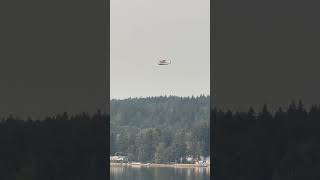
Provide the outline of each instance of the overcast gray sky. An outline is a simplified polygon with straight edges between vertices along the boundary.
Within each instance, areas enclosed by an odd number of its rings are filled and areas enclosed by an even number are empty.
[[[67,112],[72,113],[79,113],[86,112],[91,113],[96,112],[98,108],[103,111],[107,110],[106,93],[108,91],[106,79],[107,63],[105,55],[107,50],[106,43],[106,22],[104,2],[98,0],[90,1],[90,4],[85,0],[77,0],[76,3],[72,0],[42,1],[29,1],[20,0],[16,1],[0,1],[0,80],[1,84],[0,95],[0,117],[10,114],[21,117],[25,117],[30,116],[34,118],[39,118],[57,113]]]
[[[300,98],[306,106],[317,104],[320,102],[320,85],[319,81],[320,73],[319,69],[320,65],[320,24],[317,23],[320,15],[319,6],[319,1],[313,1],[285,0],[253,1],[255,0],[227,0],[215,1],[215,42],[214,67],[212,70],[214,79],[212,84],[215,94],[215,104],[220,108],[239,110],[248,110],[250,106],[256,107],[259,111],[265,103],[271,108],[275,109],[280,106],[285,107],[293,100],[297,102]]]
[[[187,96],[205,94],[209,94],[210,90],[210,0],[111,0],[110,35],[111,58],[110,77],[110,92],[111,98],[143,97],[150,96],[170,95]],[[158,66],[157,61],[162,58],[168,58],[172,60],[172,64],[168,66]]]

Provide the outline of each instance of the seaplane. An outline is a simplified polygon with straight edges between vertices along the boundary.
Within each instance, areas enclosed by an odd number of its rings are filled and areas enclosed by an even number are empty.
[[[171,60],[160,60],[158,63],[158,65],[167,65],[171,64]]]

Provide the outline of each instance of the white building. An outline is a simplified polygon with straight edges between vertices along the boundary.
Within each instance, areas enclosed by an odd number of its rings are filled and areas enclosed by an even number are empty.
[[[206,163],[206,164],[210,165],[210,156],[209,156],[205,159]]]
[[[110,156],[110,161],[113,162],[121,162],[126,161],[129,159],[125,156]]]
[[[193,162],[193,157],[192,156],[188,156],[187,158],[186,156],[186,160],[189,162]]]

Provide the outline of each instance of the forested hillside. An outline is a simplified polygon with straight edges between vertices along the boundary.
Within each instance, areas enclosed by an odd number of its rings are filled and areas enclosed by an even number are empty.
[[[111,154],[119,152],[128,156],[130,161],[153,162],[174,162],[180,160],[180,158],[189,155],[196,157],[203,156],[209,156],[210,129],[210,97],[202,95],[197,97],[188,97],[166,96],[142,98],[134,98],[122,100],[111,100],[110,125],[111,128],[110,135]]]
[[[289,105],[287,109],[281,108],[272,115],[265,104],[262,111],[255,111],[251,108],[248,112],[238,112],[214,110],[211,115],[213,126],[212,133],[213,137],[212,141],[213,153],[214,169],[213,179],[234,180],[287,180],[310,179],[320,179],[320,135],[319,131],[320,127],[320,106],[312,106],[310,110],[305,109],[301,101],[297,105],[293,102]]]
[[[0,151],[0,180],[50,180],[54,179],[65,180],[76,179],[80,180],[97,179],[105,179],[107,175],[107,158],[105,153],[108,152],[108,146],[107,135],[109,116],[99,112],[91,116],[85,113],[81,114],[72,115],[65,113],[37,120],[33,119],[21,119],[10,116],[10,117],[1,119],[0,124],[0,142],[1,146]]]

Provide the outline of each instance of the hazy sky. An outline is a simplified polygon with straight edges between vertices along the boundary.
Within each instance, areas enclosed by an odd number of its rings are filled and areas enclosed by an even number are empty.
[[[89,3],[85,0],[78,0],[76,6],[74,1],[70,0],[42,1],[29,1],[20,0],[16,1],[0,1],[0,80],[1,84],[0,93],[0,116],[10,114],[23,117],[27,116],[40,117],[63,112],[79,113],[84,112],[96,112],[98,108],[105,112],[108,98],[108,93],[106,73],[107,69],[106,50],[107,52],[106,41],[105,10],[104,1],[94,0]]]
[[[170,95],[187,96],[210,93],[210,0],[111,0],[110,35],[110,55],[111,59],[110,66],[110,94],[111,98],[143,97],[148,96]],[[172,60],[172,64],[168,66],[158,66],[157,63],[160,58],[168,58]]]
[[[222,0],[217,0],[215,4],[216,5],[215,32],[215,49],[214,60],[212,72],[214,77],[212,86],[215,91],[215,99],[214,104],[220,107],[231,108],[238,110],[249,109],[249,106],[258,107],[259,111],[264,103],[268,103],[271,107],[286,106],[293,100],[298,101],[300,98],[306,105],[319,104],[320,100],[320,50],[320,24],[318,20],[320,16],[319,5],[319,1],[279,0],[260,1],[250,0],[230,0],[226,1]]]

